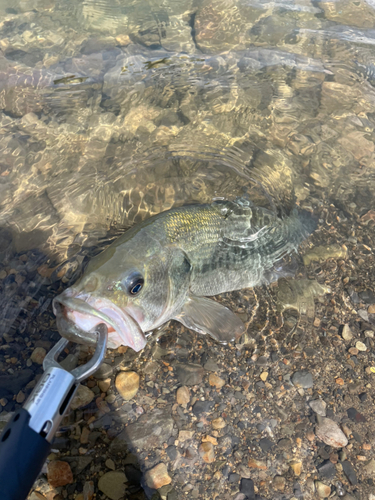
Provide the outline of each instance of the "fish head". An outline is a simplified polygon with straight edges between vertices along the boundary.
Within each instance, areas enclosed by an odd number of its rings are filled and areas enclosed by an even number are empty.
[[[88,344],[96,342],[95,327],[100,323],[107,324],[109,337],[108,344],[109,348],[116,348],[121,345],[129,346],[136,351],[143,349],[146,343],[145,333],[157,328],[176,315],[182,307],[188,292],[191,269],[191,265],[184,252],[176,248],[164,247],[153,238],[144,236],[140,238],[136,236],[117,242],[109,247],[102,253],[92,259],[80,280],[54,299],[53,307],[57,318],[57,326],[61,335],[75,342]]]

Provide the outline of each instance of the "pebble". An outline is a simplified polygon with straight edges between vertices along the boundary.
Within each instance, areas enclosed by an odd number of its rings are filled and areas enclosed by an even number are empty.
[[[325,484],[320,481],[315,481],[315,486],[317,494],[319,498],[328,498],[330,495],[331,493],[331,487]]]
[[[198,417],[199,415],[200,417],[201,413],[206,413],[210,412],[210,411],[214,405],[214,401],[197,401],[193,406],[193,411],[194,415]]]
[[[23,403],[26,397],[24,392],[20,391],[19,392],[16,397],[17,404],[18,403],[20,404]]]
[[[189,389],[185,386],[178,388],[176,396],[177,402],[177,403],[183,406],[185,406],[189,403],[190,399],[190,393]]]
[[[30,358],[34,364],[35,363],[41,365],[43,364],[43,361],[47,353],[46,349],[45,349],[42,347],[36,347],[33,351],[30,357]]]
[[[268,377],[268,373],[266,370],[264,373],[263,371],[260,375],[260,379],[263,381],[266,381]]]
[[[81,432],[80,441],[81,444],[88,444],[89,440],[90,431],[88,427],[84,427]]]
[[[366,338],[374,338],[374,331],[370,330],[366,330],[364,333]]]
[[[209,384],[212,386],[214,386],[219,389],[223,387],[225,384],[225,380],[224,380],[215,374],[213,373],[212,372],[209,376]]]
[[[366,422],[366,417],[364,416],[354,408],[352,407],[348,409],[347,410],[347,414],[350,419],[355,422]]]
[[[351,484],[352,485],[356,485],[358,482],[357,478],[356,473],[353,467],[349,461],[343,461],[342,464],[343,470],[348,479]]]
[[[202,382],[204,374],[204,370],[201,366],[197,364],[189,363],[184,364],[180,363],[180,364],[175,365],[175,371],[178,381],[184,386],[191,386],[199,384]]]
[[[353,336],[353,335],[350,328],[348,324],[345,324],[342,331],[342,336],[344,340],[348,341],[352,340]]]
[[[320,399],[316,399],[318,400],[313,400],[309,402],[309,405],[312,410],[317,414],[323,417],[327,416],[326,415],[326,402]]]
[[[119,500],[124,498],[126,487],[125,482],[126,484],[127,479],[124,473],[119,471],[110,471],[101,476],[98,482],[98,487],[100,491],[106,495],[109,499],[114,500]]]
[[[168,473],[167,467],[164,463],[160,463],[145,473],[145,478],[146,482],[149,487],[154,489],[158,489],[166,485],[170,484],[172,480]]]
[[[152,450],[166,443],[172,434],[173,430],[174,421],[171,416],[172,414],[171,407],[167,406],[161,409],[156,408],[140,416],[137,421],[128,425],[111,443],[109,449],[112,454],[127,452],[129,445],[132,447],[147,450]]]
[[[249,459],[248,463],[248,467],[251,468],[262,470],[267,470],[267,466],[265,462],[258,460],[253,459]]]
[[[74,397],[70,405],[71,410],[75,410],[79,408],[81,408],[87,405],[92,402],[95,396],[94,392],[86,386],[84,385],[79,385]]]
[[[290,468],[292,469],[295,475],[296,476],[300,476],[302,471],[302,462],[295,460],[293,460],[293,461],[289,463]]]
[[[263,438],[259,440],[259,445],[262,450],[262,451],[266,452],[272,448],[274,446],[274,442],[273,442],[267,438]]]
[[[367,347],[366,346],[363,342],[359,341],[357,341],[355,345],[355,346],[358,350],[359,351],[363,351],[361,352],[367,351]]]
[[[207,361],[204,365],[204,369],[208,371],[216,372],[219,371],[219,367],[215,361],[211,358],[207,360]]]
[[[347,445],[348,441],[344,433],[339,427],[336,422],[328,418],[321,417],[320,421],[316,428],[315,433],[318,438],[326,444],[333,447],[340,448]]]
[[[94,482],[92,481],[85,481],[83,489],[83,492],[84,500],[93,500],[94,496]]]
[[[221,429],[225,427],[227,425],[222,417],[218,417],[218,418],[212,420],[211,424],[214,429]]]
[[[115,470],[116,468],[114,461],[111,459],[107,459],[105,462],[106,467],[112,470]]]
[[[52,461],[47,464],[47,477],[49,484],[53,487],[58,487],[73,483],[73,475],[69,463],[62,461]]]
[[[341,378],[339,377],[335,379],[335,383],[338,385],[342,385],[341,386],[345,384],[344,380]]]
[[[95,372],[93,376],[97,379],[99,380],[103,380],[108,378],[112,376],[113,372],[113,368],[105,362],[100,365],[99,369]]]
[[[368,309],[368,313],[371,314],[375,314],[375,304],[373,304],[369,306]]]
[[[291,378],[291,380],[294,386],[300,388],[309,388],[313,387],[313,378],[311,373],[307,371],[303,370],[304,371],[298,371],[293,374]]]
[[[106,378],[108,379],[100,380],[98,382],[98,386],[102,392],[106,393],[108,390],[111,384],[111,380],[110,378]]]
[[[334,465],[330,460],[327,460],[320,464],[317,468],[320,476],[322,476],[327,479],[332,479],[336,474],[336,469]]]
[[[138,391],[140,378],[136,372],[130,371],[128,372],[120,372],[117,376],[115,380],[115,384],[116,388],[124,400],[129,400],[133,398]]]
[[[210,442],[203,442],[199,447],[199,453],[205,463],[210,463],[214,462],[215,458],[214,447],[212,443]]]
[[[282,476],[278,475],[276,475],[273,479],[272,483],[274,488],[275,489],[281,492],[283,492],[285,488],[286,483],[286,479]]]
[[[246,496],[247,500],[255,500],[255,491],[254,484],[253,480],[246,478],[242,478],[240,484],[240,493],[244,494]]]
[[[193,429],[192,431],[186,430],[180,430],[179,432],[178,439],[181,443],[189,440],[192,439],[193,436],[195,432]]]
[[[362,466],[367,475],[371,476],[375,475],[375,459],[371,459],[370,461],[365,464],[367,465]]]

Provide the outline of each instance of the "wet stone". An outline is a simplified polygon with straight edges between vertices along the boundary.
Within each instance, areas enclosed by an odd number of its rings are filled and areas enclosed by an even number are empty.
[[[33,363],[35,363],[41,365],[43,364],[43,361],[47,353],[46,349],[45,349],[42,347],[36,347],[33,351],[30,357]]]
[[[171,483],[172,480],[168,473],[167,467],[164,463],[160,463],[145,473],[145,478],[146,482],[149,487],[154,489],[158,489]]]
[[[171,460],[175,460],[177,458],[178,454],[178,452],[176,446],[172,445],[170,445],[166,450],[168,456]]]
[[[300,476],[302,471],[302,462],[295,460],[293,460],[293,461],[289,463],[290,468],[292,469],[295,475],[296,476]]]
[[[126,488],[126,484],[127,479],[124,473],[119,471],[110,471],[101,476],[98,482],[98,486],[99,490],[107,496],[111,500],[119,500],[123,498],[125,494]]]
[[[309,388],[313,387],[313,378],[311,373],[307,371],[297,371],[292,375],[291,380],[294,386],[300,388]]]
[[[255,500],[255,494],[254,483],[252,479],[244,478],[242,478],[240,484],[240,493],[244,494],[245,495],[247,500]]]
[[[208,413],[212,409],[214,405],[214,401],[198,401],[194,404],[193,408],[193,412],[195,416],[199,416],[203,413]]]
[[[200,365],[191,363],[187,363],[185,364],[178,364],[174,367],[177,378],[180,383],[184,386],[191,386],[199,384],[202,382],[204,374],[204,369]]]
[[[358,396],[362,404],[363,403],[367,400],[367,393],[360,393]]]
[[[225,427],[227,425],[222,417],[218,417],[218,418],[212,420],[211,424],[214,429],[221,429]]]
[[[49,484],[53,487],[65,486],[65,485],[73,483],[73,475],[70,466],[67,462],[63,461],[52,461],[47,464],[47,477]]]
[[[185,386],[178,388],[176,396],[177,402],[177,403],[183,406],[185,406],[189,403],[190,399],[190,393],[189,389]]]
[[[138,391],[140,378],[136,372],[130,371],[128,372],[120,372],[117,376],[115,380],[115,384],[116,388],[124,400],[129,400],[133,398]]]
[[[212,443],[208,442],[203,442],[199,447],[199,453],[204,462],[208,463],[212,463],[215,459],[214,447]]]
[[[368,476],[374,476],[375,474],[375,459],[372,459],[366,463],[363,467],[363,468],[365,472]]]
[[[350,483],[355,486],[358,482],[357,478],[356,473],[352,465],[349,461],[343,461],[342,464],[343,470]]]
[[[336,422],[328,418],[322,417],[319,423],[316,428],[315,432],[317,437],[326,444],[333,447],[340,448],[347,445],[348,441],[344,433],[339,427]]]
[[[348,324],[345,324],[342,331],[342,336],[344,340],[348,341],[352,340],[353,336],[353,335],[350,328]]]
[[[211,358],[210,359],[209,358],[205,364],[204,363],[204,368],[206,371],[210,371],[215,372],[219,371],[219,368],[216,362]]]
[[[367,347],[366,346],[363,342],[359,341],[357,341],[355,345],[357,350],[362,352],[367,351]]]
[[[317,467],[318,472],[321,477],[328,479],[332,479],[336,474],[336,469],[334,465],[330,460],[326,460],[321,464]]]
[[[285,490],[286,480],[283,476],[278,475],[273,478],[272,484],[275,490],[282,492]]]
[[[315,484],[316,492],[318,496],[318,498],[324,498],[322,499],[328,498],[331,492],[331,490],[330,486],[327,485],[320,481],[315,481]]]
[[[99,380],[104,380],[112,376],[113,372],[113,368],[109,365],[106,363],[102,363],[99,368],[94,374],[94,378],[98,379]]]
[[[209,377],[209,384],[219,389],[225,385],[225,380],[224,380],[215,374],[210,374]]]
[[[166,443],[172,434],[174,421],[171,417],[171,410],[169,406],[162,409],[156,408],[140,417],[136,422],[128,425],[113,441],[110,446],[110,453],[123,453],[127,451],[128,444],[131,448],[136,448],[148,450],[153,449]]]
[[[348,417],[353,421],[356,422],[366,422],[367,419],[359,412],[354,408],[352,407],[347,410]]]
[[[235,483],[239,482],[240,478],[240,475],[236,473],[230,473],[228,479],[229,483]]]
[[[34,372],[30,369],[23,369],[25,370],[18,371],[13,375],[7,375],[0,374],[0,399],[6,397],[13,397],[13,395],[18,394],[21,389],[23,389],[34,376]]]
[[[273,442],[267,438],[263,438],[259,440],[259,445],[263,452],[267,452],[268,451],[274,446],[274,442]]]
[[[323,400],[319,399],[311,401],[309,403],[310,408],[317,414],[324,417],[326,416],[326,404]]]
[[[70,408],[73,410],[84,407],[85,406],[92,402],[95,396],[94,392],[86,386],[84,385],[79,385],[75,395],[71,403]]]

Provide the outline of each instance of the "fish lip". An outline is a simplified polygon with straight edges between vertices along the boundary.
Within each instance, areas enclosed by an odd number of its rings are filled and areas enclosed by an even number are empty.
[[[71,319],[61,311],[61,305],[73,312],[79,312],[88,318],[93,317],[97,322],[93,328],[99,323],[103,323],[115,330],[121,340],[113,339],[109,339],[109,346],[116,348],[121,345],[125,345],[130,347],[137,352],[143,349],[146,344],[146,338],[144,333],[135,319],[129,314],[125,312],[108,299],[88,296],[84,294],[79,294],[75,296],[64,293],[53,299],[53,310],[57,318],[57,322],[63,331],[63,336],[79,343],[94,343],[96,340],[96,333],[92,331],[81,328]]]

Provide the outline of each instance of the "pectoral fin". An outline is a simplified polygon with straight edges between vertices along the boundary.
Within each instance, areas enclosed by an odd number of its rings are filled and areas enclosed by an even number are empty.
[[[225,343],[238,339],[245,331],[245,326],[241,320],[231,311],[227,308],[212,300],[202,297],[194,297],[190,296],[187,300],[180,314],[174,318],[182,323],[188,328],[203,334],[208,334],[216,340],[220,342]]]

